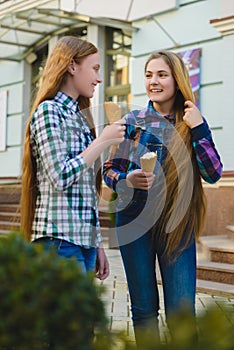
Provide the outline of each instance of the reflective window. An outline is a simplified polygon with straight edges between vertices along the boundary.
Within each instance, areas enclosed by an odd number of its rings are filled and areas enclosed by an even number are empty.
[[[130,102],[131,95],[130,94],[129,69],[130,58],[131,54],[131,33],[129,33],[120,29],[116,29],[107,27],[106,30],[106,59],[105,82],[105,101],[111,101],[120,105],[122,110],[122,114],[126,113],[127,109],[127,106]]]

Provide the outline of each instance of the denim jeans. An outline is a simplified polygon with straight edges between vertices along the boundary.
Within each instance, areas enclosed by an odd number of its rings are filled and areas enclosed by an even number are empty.
[[[55,249],[57,251],[58,255],[62,257],[67,258],[75,257],[78,263],[81,267],[83,272],[87,272],[91,271],[91,272],[95,270],[97,251],[97,249],[93,247],[89,248],[87,248],[80,246],[74,244],[67,241],[50,237],[43,237],[33,241],[34,244],[37,243],[43,244],[44,248],[47,250]]]
[[[163,286],[165,311],[167,320],[169,315],[186,306],[195,316],[196,271],[196,247],[194,238],[188,247],[174,260],[168,259],[162,252],[159,241],[158,246],[155,246],[152,241],[152,229],[148,229],[144,234],[143,227],[147,228],[147,223],[149,219],[137,221],[136,218],[134,224],[130,225],[140,212],[144,206],[143,201],[138,202],[127,207],[126,210],[117,212],[117,237],[125,271],[130,295],[132,317],[135,334],[138,327],[147,328],[150,323],[157,331],[158,326],[159,304],[159,294],[157,285],[156,270],[156,256],[158,260]],[[131,234],[135,238],[131,241],[128,239]],[[129,243],[125,244],[126,235]],[[138,235],[140,230],[142,230],[142,234]]]

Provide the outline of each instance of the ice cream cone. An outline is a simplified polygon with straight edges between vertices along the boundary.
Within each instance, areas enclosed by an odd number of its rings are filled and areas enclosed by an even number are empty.
[[[154,170],[157,158],[157,152],[147,152],[141,157],[140,158],[140,162],[142,171],[145,172],[153,172]]]
[[[104,101],[104,106],[106,114],[107,117],[110,124],[111,124],[121,119],[121,107],[115,103],[110,101],[106,101],[105,103]]]

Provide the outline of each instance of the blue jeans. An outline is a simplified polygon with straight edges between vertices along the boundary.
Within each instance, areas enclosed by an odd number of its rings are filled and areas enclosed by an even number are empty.
[[[33,241],[34,245],[36,243],[44,244],[43,245],[46,250],[50,250],[55,249],[60,257],[69,258],[75,257],[83,272],[87,272],[91,271],[92,273],[95,269],[97,252],[97,249],[93,247],[89,248],[87,248],[73,244],[67,241],[55,238],[49,237],[43,237]]]
[[[159,294],[157,285],[156,270],[156,257],[157,255],[163,285],[165,310],[167,321],[169,315],[180,310],[180,308],[187,306],[195,316],[196,271],[196,246],[194,238],[188,248],[183,251],[175,260],[168,259],[166,255],[163,255],[163,250],[159,241],[155,246],[152,241],[152,229],[148,229],[146,233],[139,234],[140,229],[147,226],[147,220],[139,222],[136,220],[134,225],[129,225],[139,214],[144,206],[142,201],[134,205],[130,206],[122,212],[117,212],[117,237],[125,271],[128,285],[131,302],[131,308],[134,331],[139,327],[147,327],[148,323],[158,329],[157,322],[159,307]],[[127,236],[129,236],[129,232],[135,239],[124,245]]]

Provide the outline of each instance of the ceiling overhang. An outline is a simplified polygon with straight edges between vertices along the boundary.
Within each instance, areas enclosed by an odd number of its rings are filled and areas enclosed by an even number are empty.
[[[130,22],[116,20],[112,19],[91,17],[74,12],[70,12],[59,9],[49,8],[39,8],[36,7],[10,13],[7,14],[0,19],[0,60],[20,61],[24,59],[44,43],[54,36],[65,34],[67,31],[85,27],[89,24],[95,24],[103,26],[110,26],[114,28],[119,28],[123,30],[136,31],[138,28],[133,27]]]

